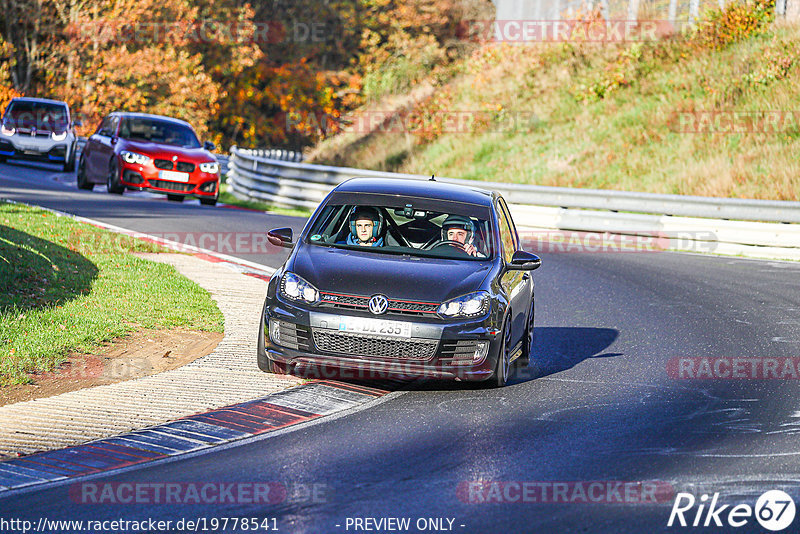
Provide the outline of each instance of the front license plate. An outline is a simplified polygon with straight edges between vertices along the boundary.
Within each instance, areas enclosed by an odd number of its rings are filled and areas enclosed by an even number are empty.
[[[380,336],[407,338],[411,338],[411,323],[407,322],[355,317],[340,317],[339,327],[339,331],[343,332],[365,334]]]
[[[189,174],[184,172],[169,171],[165,170],[161,170],[159,173],[159,178],[163,180],[175,181],[176,182],[189,182]]]

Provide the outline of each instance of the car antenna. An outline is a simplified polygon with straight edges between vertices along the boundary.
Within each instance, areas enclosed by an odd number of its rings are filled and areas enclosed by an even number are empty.
[[[435,175],[432,175],[429,181],[436,181],[435,179]]]

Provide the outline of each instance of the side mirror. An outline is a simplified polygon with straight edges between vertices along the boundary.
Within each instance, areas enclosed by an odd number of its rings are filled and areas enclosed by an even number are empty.
[[[118,139],[119,138],[115,135],[113,135],[110,140],[110,143],[113,145],[117,143]]]
[[[208,151],[212,151],[212,152],[216,150],[216,146],[213,142],[209,141],[205,141],[203,144],[203,148]]]
[[[287,248],[293,248],[292,238],[293,240],[293,232],[291,228],[277,228],[279,229],[274,229],[267,232],[267,236],[270,243],[276,246]]]
[[[536,255],[522,250],[518,250],[512,255],[511,263],[506,265],[507,270],[520,270],[531,271],[541,267],[541,259]]]

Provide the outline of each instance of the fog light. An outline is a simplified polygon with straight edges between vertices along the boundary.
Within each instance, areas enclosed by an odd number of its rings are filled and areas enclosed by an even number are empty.
[[[489,343],[486,341],[478,341],[476,344],[476,348],[473,357],[473,363],[477,363],[483,360],[486,356],[488,352]]]
[[[216,181],[210,181],[212,182],[207,182],[201,185],[200,188],[201,191],[211,193],[216,191]]]
[[[280,345],[280,322],[276,320],[270,319],[269,326],[270,338],[273,344]]]

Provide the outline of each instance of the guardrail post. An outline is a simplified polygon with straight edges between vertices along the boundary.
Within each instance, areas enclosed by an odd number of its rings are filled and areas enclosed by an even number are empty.
[[[699,0],[690,0],[689,21],[689,25],[695,25],[699,17]]]

